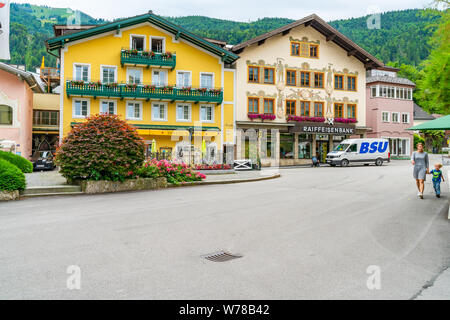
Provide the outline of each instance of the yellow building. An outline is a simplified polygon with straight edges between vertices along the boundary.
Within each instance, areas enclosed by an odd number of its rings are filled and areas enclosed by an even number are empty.
[[[75,124],[83,121],[87,116],[102,113],[114,113],[136,127],[148,146],[148,154],[155,150],[162,155],[184,160],[200,152],[201,158],[202,138],[206,140],[207,150],[206,157],[209,161],[221,162],[223,158],[219,155],[225,150],[234,150],[234,138],[235,72],[230,67],[238,56],[217,45],[186,30],[150,12],[146,14],[79,31],[60,35],[47,41],[47,50],[57,53],[60,59],[61,70],[60,74],[62,91],[60,99],[60,130],[62,137],[66,136]]]

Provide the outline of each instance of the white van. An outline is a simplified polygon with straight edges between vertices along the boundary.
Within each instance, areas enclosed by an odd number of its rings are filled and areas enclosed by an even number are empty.
[[[382,166],[384,162],[390,162],[389,143],[388,139],[350,139],[344,141],[339,145],[332,152],[327,155],[326,163],[332,166],[339,166],[346,167],[351,163],[370,164],[374,164],[378,166]]]

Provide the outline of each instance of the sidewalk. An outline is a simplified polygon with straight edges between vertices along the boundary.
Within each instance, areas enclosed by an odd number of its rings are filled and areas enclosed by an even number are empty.
[[[439,275],[433,282],[433,279],[415,299],[416,300],[450,300],[450,268],[447,268],[444,272]]]

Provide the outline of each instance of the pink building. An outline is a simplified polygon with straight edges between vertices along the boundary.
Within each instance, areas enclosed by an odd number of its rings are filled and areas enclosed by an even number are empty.
[[[367,111],[367,126],[372,129],[367,133],[367,137],[372,138],[385,138],[390,140],[390,152],[393,157],[409,157],[413,150],[414,141],[412,132],[405,130],[413,126],[414,105],[413,98],[413,92],[415,85],[412,81],[396,76],[399,70],[391,67],[382,67],[384,68],[371,70],[367,72],[366,88],[367,92],[367,101],[366,105]]]
[[[32,154],[32,136],[33,114],[33,92],[42,93],[43,89],[40,85],[37,79],[33,74],[6,64],[0,63],[0,150],[12,151],[29,159]]]

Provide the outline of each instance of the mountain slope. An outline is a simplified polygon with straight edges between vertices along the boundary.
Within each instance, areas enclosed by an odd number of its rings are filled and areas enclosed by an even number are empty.
[[[381,30],[368,30],[367,25],[367,17],[340,20],[331,22],[332,25],[369,52],[384,62],[393,61],[406,64],[417,65],[429,56],[430,50],[428,43],[435,27],[431,27],[439,18],[438,13],[423,15],[423,11],[415,9],[383,13],[381,17]],[[46,57],[47,65],[54,65],[55,61],[54,57],[46,53],[44,41],[53,36],[53,24],[65,24],[74,19],[74,14],[71,10],[24,4],[11,4],[11,63],[18,64],[26,64],[28,68],[39,66],[42,56]],[[201,16],[187,16],[185,17],[168,17],[167,19],[201,36],[226,41],[231,44],[237,44],[294,21],[286,18],[266,18],[248,23],[217,19]],[[107,21],[100,19],[95,19],[79,11],[79,20],[83,24],[101,24]]]

